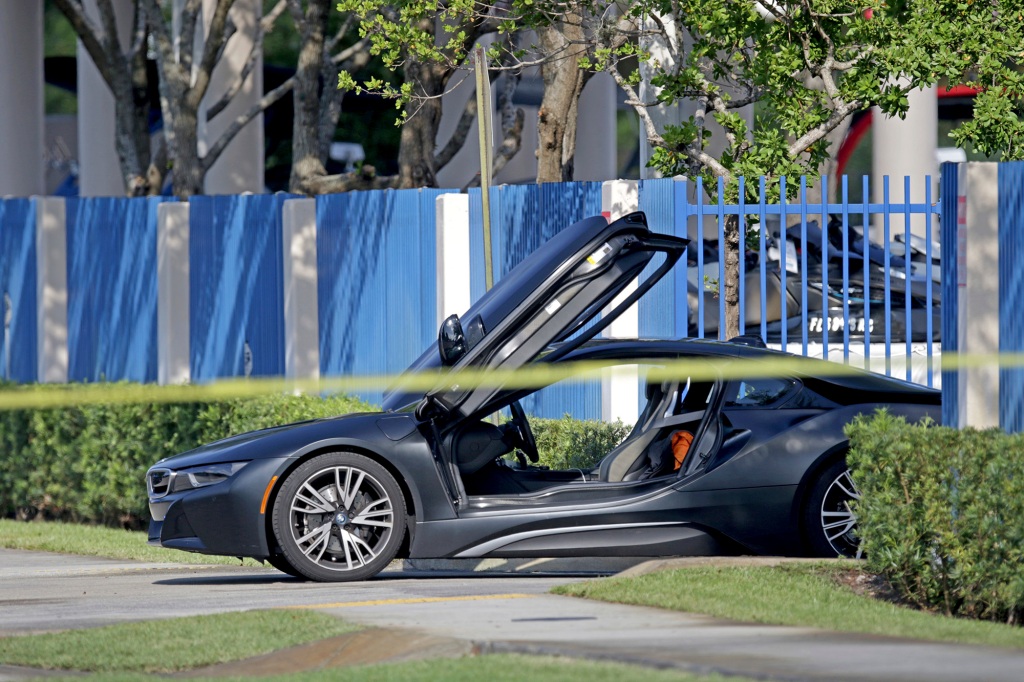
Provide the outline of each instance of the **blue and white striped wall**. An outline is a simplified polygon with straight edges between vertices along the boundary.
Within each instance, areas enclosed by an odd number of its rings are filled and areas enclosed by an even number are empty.
[[[1005,163],[966,163],[955,166],[948,164],[943,168],[943,194],[957,199],[943,206],[943,239],[951,256],[943,259],[943,345],[945,350],[959,352],[972,359],[971,365],[954,372],[945,372],[943,382],[943,421],[951,426],[996,427],[1012,432],[1024,431],[1024,370],[1016,367],[1002,367],[996,362],[999,353],[1024,353],[1024,313],[1021,309],[1024,290],[1024,162]]]

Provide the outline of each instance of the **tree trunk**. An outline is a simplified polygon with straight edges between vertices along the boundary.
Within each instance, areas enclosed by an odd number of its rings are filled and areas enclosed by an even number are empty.
[[[196,108],[183,104],[175,114],[173,124],[174,142],[169,145],[169,154],[174,163],[173,172],[173,194],[179,198],[186,199],[192,196],[203,194],[206,169],[198,154],[198,132]]]
[[[325,161],[320,140],[321,91],[330,85],[324,82],[323,86],[319,83],[324,60],[324,43],[327,24],[327,3],[323,0],[317,0],[309,2],[302,33],[302,47],[299,53],[293,93],[294,106],[292,152],[292,164],[289,186],[290,191],[309,193],[307,185],[312,178],[326,175]]]
[[[567,58],[548,61],[540,67],[545,88],[538,114],[537,183],[571,181],[573,177],[579,98],[588,75],[578,67],[578,57],[570,54]],[[543,54],[557,54],[580,49],[573,46],[584,38],[578,13],[571,13],[559,26],[540,29],[538,35]]]
[[[719,329],[719,338],[724,341],[740,335],[739,326],[739,264],[743,248],[740,241],[738,216],[727,216],[725,223],[725,269],[719,284],[720,295],[724,295],[725,307],[725,319]]]
[[[444,79],[440,69],[410,58],[404,69],[406,82],[414,83],[413,90],[424,97],[413,114],[406,120],[401,129],[398,162],[399,167],[398,188],[436,187],[435,149],[441,116],[441,96],[444,90]]]
[[[108,83],[111,87],[115,103],[115,144],[127,196],[144,196],[152,193],[146,174],[150,161],[149,139],[147,125],[148,105],[140,112],[136,102],[136,94],[130,82],[122,82],[118,78],[116,83]]]
[[[149,108],[145,50],[123,50],[115,18],[115,10],[108,0],[100,0],[94,7],[99,16],[92,18],[98,25],[89,20],[91,15],[81,3],[68,0],[55,0],[55,4],[68,20],[80,41],[80,49],[84,48],[110,90],[114,100],[115,118],[115,146],[126,194],[131,197],[159,193],[160,186],[153,186],[148,175],[151,157],[148,121]],[[136,12],[143,11],[136,6]]]

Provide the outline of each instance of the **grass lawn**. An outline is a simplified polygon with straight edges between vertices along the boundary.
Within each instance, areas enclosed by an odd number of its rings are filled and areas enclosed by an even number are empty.
[[[658,670],[614,663],[596,662],[564,658],[500,654],[454,659],[440,659],[344,668],[322,669],[312,675],[308,672],[294,675],[259,677],[260,682],[305,682],[313,678],[320,682],[476,682],[483,680],[490,682],[519,682],[524,679],[533,682],[621,682],[624,680],[642,679],[646,682],[741,682],[746,678],[695,675],[669,670]],[[89,676],[90,682],[131,682],[152,681],[161,678],[140,674],[113,673]],[[218,682],[241,681],[252,678],[203,678],[189,677],[190,680],[214,679]],[[63,678],[46,678],[54,682]],[[66,680],[81,680],[75,676]]]
[[[250,657],[355,631],[361,628],[324,613],[302,610],[262,610],[117,625],[58,633],[0,638],[0,663],[46,669],[90,672],[89,680],[117,682],[164,679],[166,675]],[[397,682],[412,680],[515,682],[523,679],[575,682],[614,682],[642,677],[652,682],[726,680],[718,676],[696,676],[677,671],[648,670],[628,665],[561,658],[512,655],[493,655],[455,659],[446,658],[399,663],[316,670],[316,680],[374,680]],[[308,671],[289,675],[259,678],[268,682],[301,682],[314,676]],[[220,680],[245,678],[208,678]]]
[[[997,623],[954,618],[917,610],[858,594],[836,580],[837,575],[849,569],[833,564],[814,564],[809,562],[771,567],[690,567],[633,577],[608,578],[556,587],[554,593],[621,603],[665,608],[747,622],[800,626],[930,640],[1020,648],[1024,648],[1024,628]]]
[[[216,564],[239,565],[238,558],[198,554],[149,546],[146,532],[132,531],[80,524],[52,522],[23,522],[0,518],[0,548],[55,552],[151,562],[163,562],[193,564]],[[247,559],[243,565],[260,566],[259,562]]]
[[[360,627],[323,613],[311,611],[258,610],[252,611],[122,624],[56,633],[0,638],[0,662],[37,668],[111,672],[172,672],[247,658],[292,646],[355,631]]]

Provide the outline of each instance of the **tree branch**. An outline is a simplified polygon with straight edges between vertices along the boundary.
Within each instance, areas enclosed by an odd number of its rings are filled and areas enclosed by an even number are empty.
[[[133,59],[140,55],[144,55],[144,51],[146,48],[146,40],[148,33],[146,28],[145,13],[142,8],[140,0],[134,0],[133,4],[134,18],[133,40],[130,49],[130,58]]]
[[[85,12],[80,0],[54,0],[54,3],[69,21],[104,80],[109,83],[113,80],[113,76],[104,45],[104,32],[102,27],[96,25]]]
[[[854,101],[842,103],[833,110],[828,119],[795,140],[788,148],[788,155],[793,158],[802,153],[809,147],[825,137],[842,122],[845,118],[864,106],[860,101]]]
[[[472,93],[468,99],[455,129],[445,146],[436,154],[434,160],[435,168],[440,169],[449,163],[459,150],[463,147],[474,122],[477,118],[478,108],[475,87]]]
[[[186,4],[182,7],[181,16],[181,30],[179,36],[179,62],[186,73],[190,73],[192,68],[196,25],[201,6],[201,0],[186,0]],[[164,24],[162,14],[159,21]],[[159,11],[159,5],[155,8]]]
[[[198,107],[208,88],[214,67],[218,56],[225,41],[225,28],[228,13],[236,0],[218,0],[209,28],[206,34],[207,39],[204,44],[203,55],[193,84],[188,94],[191,106]]]
[[[277,19],[283,12],[286,7],[286,0],[280,0],[273,9],[258,22],[252,46],[246,61],[238,77],[234,79],[231,85],[224,93],[219,100],[207,109],[207,120],[213,120],[226,108],[242,88],[254,69],[256,63],[261,55],[265,34],[272,30]],[[225,47],[230,37],[223,42]]]
[[[246,112],[235,119],[209,149],[206,154],[200,161],[204,170],[208,170],[216,161],[220,155],[241,129],[267,108],[276,102],[293,89],[296,77],[292,76],[272,91],[266,94]]]
[[[525,119],[525,110],[513,106],[513,95],[519,83],[521,75],[518,71],[505,75],[505,82],[498,99],[498,107],[501,114],[501,125],[503,133],[503,141],[494,160],[492,171],[492,177],[496,176],[520,150],[522,141],[522,132]]]
[[[334,36],[325,41],[325,48],[328,53],[330,53],[334,51],[338,44],[347,34],[355,20],[355,16],[351,13],[346,15],[342,24]]]

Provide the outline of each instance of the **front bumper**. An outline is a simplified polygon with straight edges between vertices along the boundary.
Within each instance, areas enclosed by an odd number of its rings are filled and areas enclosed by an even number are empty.
[[[164,547],[208,554],[235,556],[264,557],[270,554],[268,542],[266,516],[260,512],[267,486],[275,475],[279,476],[287,468],[288,458],[253,460],[239,472],[224,482],[197,489],[168,494],[161,497],[150,496],[149,502],[151,518],[148,535],[149,544]],[[272,513],[269,505],[265,513]]]

